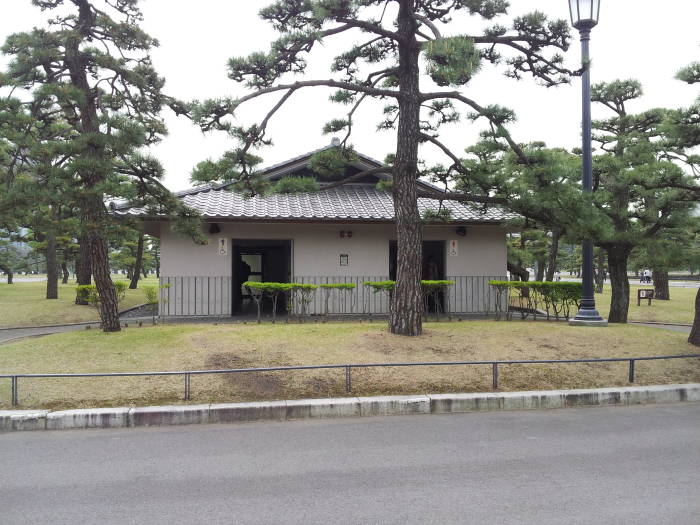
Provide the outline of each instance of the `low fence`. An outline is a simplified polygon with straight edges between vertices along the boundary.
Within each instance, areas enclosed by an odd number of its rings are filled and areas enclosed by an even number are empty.
[[[325,306],[327,293],[329,294],[328,301],[328,314],[386,314],[389,310],[388,294],[382,293],[375,293],[373,289],[364,285],[363,282],[373,282],[389,280],[389,276],[294,276],[293,281],[297,283],[318,285],[325,284],[351,283],[356,285],[353,290],[334,290],[327,292],[320,288],[316,290],[307,308],[307,313],[313,315],[322,315],[326,313]]]
[[[449,299],[448,304],[449,308],[446,312],[457,313],[492,313],[498,311],[498,306],[495,289],[488,282],[494,280],[507,280],[507,276],[449,276],[445,278],[456,283],[448,288]]]
[[[211,374],[250,373],[327,369],[340,369],[344,371],[346,392],[350,393],[352,389],[352,369],[361,368],[439,366],[460,366],[483,365],[491,366],[492,384],[494,390],[498,390],[499,380],[499,366],[512,365],[592,363],[628,362],[628,382],[633,383],[635,379],[635,362],[642,361],[699,358],[700,354],[687,354],[683,355],[612,358],[591,358],[564,360],[528,360],[480,361],[415,362],[383,363],[312,365],[289,366],[254,368],[148,372],[132,372],[57,374],[0,374],[0,379],[10,379],[12,406],[19,406],[19,379],[40,378],[74,378],[164,376],[182,376],[184,383],[184,400],[191,400],[191,376]]]
[[[164,316],[226,316],[231,315],[232,297],[232,278],[228,276],[218,276],[204,277],[187,276],[183,277],[160,277],[161,285],[159,307],[159,315]]]
[[[294,282],[322,285],[323,284],[353,283],[357,286],[354,291],[337,291],[330,292],[328,314],[387,314],[389,310],[389,302],[388,293],[376,292],[362,283],[369,281],[382,281],[389,280],[389,276],[294,276]],[[487,283],[492,280],[505,280],[506,276],[446,276],[446,280],[453,281],[454,285],[447,287],[444,308],[444,313],[461,314],[494,313],[498,307],[496,291]],[[325,292],[319,288],[308,307],[308,313],[321,315],[325,313]]]
[[[194,276],[161,277],[160,282],[164,287],[160,291],[159,314],[166,317],[177,316],[231,316],[233,279],[229,276],[198,277]],[[295,275],[292,280],[299,283],[322,284],[352,283],[356,285],[353,291],[334,290],[328,293],[320,289],[316,290],[307,308],[307,314],[322,315],[326,313],[326,294],[328,294],[328,314],[387,314],[389,310],[389,299],[387,294],[376,292],[362,283],[369,281],[383,281],[390,278],[386,275],[348,276],[311,276]],[[454,285],[448,287],[444,307],[445,313],[466,314],[493,313],[498,307],[497,294],[488,283],[492,280],[505,280],[506,276],[447,276],[447,280],[454,281]]]

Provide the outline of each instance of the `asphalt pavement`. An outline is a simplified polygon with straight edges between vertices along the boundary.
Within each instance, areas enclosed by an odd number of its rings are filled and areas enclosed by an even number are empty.
[[[394,417],[113,430],[14,433],[0,434],[0,520],[3,524],[158,523],[268,523],[354,523],[595,524],[697,524],[700,508],[700,402],[676,405]]]

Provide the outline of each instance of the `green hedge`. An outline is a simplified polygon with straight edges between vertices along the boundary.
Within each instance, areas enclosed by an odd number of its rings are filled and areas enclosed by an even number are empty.
[[[582,284],[574,282],[510,281],[501,281],[493,280],[488,283],[497,290],[497,311],[499,315],[505,309],[509,320],[512,309],[519,309],[523,318],[532,315],[534,320],[539,315],[538,310],[543,310],[548,319],[552,316],[558,319],[562,317],[569,319],[572,312],[578,305],[582,295]]]
[[[267,297],[272,301],[273,322],[275,322],[276,316],[277,303],[280,293],[286,294],[288,298],[287,309],[291,310],[292,304],[295,300],[300,304],[300,316],[306,315],[307,306],[311,300],[312,295],[318,287],[318,285],[307,283],[291,283],[269,282],[247,281],[242,284],[250,290],[252,296],[257,305],[258,315],[257,319],[260,324],[261,320],[261,304],[263,299]]]
[[[424,290],[441,289],[455,284],[455,281],[443,280],[421,280],[421,286]],[[385,281],[380,281],[372,282],[370,281],[362,283],[366,286],[372,287],[376,291],[392,291],[395,287],[395,280],[387,280]]]
[[[337,289],[350,290],[356,288],[356,283],[325,283],[318,286],[323,289]]]
[[[170,288],[171,284],[165,284],[163,285],[144,285],[140,288],[143,290],[147,303],[147,304],[152,305],[157,304],[159,300],[159,290],[164,289]]]
[[[78,285],[76,288],[76,293],[78,298],[85,301],[94,306],[98,306],[100,300],[96,285]],[[118,303],[122,302],[125,297],[128,286],[128,283],[124,281],[115,281],[113,282],[115,289]]]

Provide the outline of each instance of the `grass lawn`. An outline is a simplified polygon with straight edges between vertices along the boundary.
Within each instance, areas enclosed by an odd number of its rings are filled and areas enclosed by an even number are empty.
[[[93,306],[75,305],[75,284],[72,278],[68,285],[59,284],[59,298],[55,300],[45,300],[46,286],[46,281],[28,282],[18,282],[9,286],[4,282],[0,283],[0,327],[45,325],[99,320],[99,314]],[[125,299],[119,307],[123,309],[145,303],[145,296],[142,289],[128,290]],[[158,284],[158,280],[154,276],[147,279],[139,281],[139,288],[144,284]],[[112,276],[116,280],[126,280],[124,275]]]
[[[653,328],[616,325],[603,330],[568,326],[564,323],[472,321],[462,322],[425,323],[425,336],[410,338],[388,334],[384,323],[229,324],[225,325],[202,324],[131,327],[112,335],[93,330],[59,334],[0,346],[0,373],[36,373],[177,370],[374,362],[532,359],[600,357],[631,357],[693,353],[698,350],[687,343],[685,334]],[[160,404],[181,403],[183,377],[142,377],[138,378],[20,379],[20,406],[49,408]],[[192,377],[192,403],[345,396],[343,369]],[[381,368],[353,371],[353,395],[487,391],[491,389],[491,372],[488,366]],[[610,364],[512,365],[500,368],[501,389],[512,390],[597,387],[627,384],[627,362]],[[637,362],[637,384],[700,382],[700,359]],[[0,380],[0,407],[9,408],[9,380]]]
[[[630,302],[628,320],[633,321],[644,321],[692,324],[694,316],[694,303],[697,292],[697,288],[670,287],[670,301],[652,300],[652,305],[648,306],[647,301],[642,301],[641,306],[637,306],[637,292],[638,288],[653,289],[653,285],[630,284]],[[607,317],[609,311],[611,288],[609,284],[605,286],[602,294],[595,294],[596,306],[603,317]]]

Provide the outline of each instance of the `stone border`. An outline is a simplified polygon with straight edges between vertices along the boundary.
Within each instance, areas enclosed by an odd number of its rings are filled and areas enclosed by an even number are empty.
[[[96,428],[131,428],[152,426],[263,421],[277,421],[322,418],[454,413],[511,410],[567,408],[589,406],[624,406],[646,404],[700,401],[700,383],[640,387],[514,392],[473,393],[309,399],[240,403],[82,409],[57,411],[33,410],[0,411],[0,431],[56,430]]]

